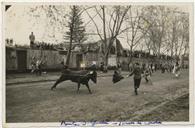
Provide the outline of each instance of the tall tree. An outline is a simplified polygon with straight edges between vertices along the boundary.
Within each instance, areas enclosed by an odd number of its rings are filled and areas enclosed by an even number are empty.
[[[131,61],[132,63],[132,58],[133,50],[139,45],[140,45],[141,40],[145,37],[146,32],[143,32],[141,28],[142,20],[141,15],[142,11],[140,7],[139,6],[135,6],[135,8],[131,7],[128,12],[127,15],[127,17],[125,21],[126,21],[127,25],[127,29],[126,33],[127,41],[128,47],[129,45],[130,53],[128,60],[130,65]]]
[[[98,22],[94,20],[94,16],[92,16],[85,8],[85,11],[93,23],[96,29],[97,34],[100,38],[103,44],[102,49],[103,60],[105,65],[106,70],[107,68],[108,62],[108,58],[110,53],[111,47],[114,42],[121,33],[125,32],[125,31],[127,28],[122,29],[122,26],[127,13],[131,6],[113,6],[110,8],[103,5],[99,6],[95,6],[91,9],[95,9],[96,14],[98,15],[100,20],[97,21],[101,21],[102,29],[99,27]],[[107,13],[110,12],[109,14]]]
[[[147,33],[146,33],[149,38],[149,39],[151,42],[151,48],[152,52],[158,56],[159,57],[162,52],[163,51],[161,51],[164,46],[164,43],[166,43],[166,37],[165,39],[166,34],[168,18],[167,17],[169,16],[169,12],[170,12],[168,8],[164,6],[148,6],[143,8],[144,9],[142,17],[143,21],[144,21],[143,26],[143,31],[147,31]]]
[[[66,32],[65,39],[68,40],[69,44],[67,57],[66,61],[66,65],[69,66],[70,57],[72,50],[74,44],[82,45],[80,44],[83,43],[86,39],[85,28],[83,24],[83,22],[81,16],[82,12],[81,14],[81,8],[78,6],[73,5],[72,7],[71,5],[71,10],[69,18],[68,26],[69,30]]]
[[[170,54],[172,58],[177,59],[183,54],[181,53],[185,53],[185,48],[186,50],[189,40],[189,22],[188,15],[185,15],[187,14],[176,10],[172,10],[171,13],[172,14],[170,18],[169,27],[167,29],[167,48],[170,52]]]

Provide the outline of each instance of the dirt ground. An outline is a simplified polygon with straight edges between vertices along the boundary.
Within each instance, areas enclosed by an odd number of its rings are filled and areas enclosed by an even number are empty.
[[[178,98],[173,101],[171,101],[162,106],[151,112],[141,117],[139,120],[146,121],[157,120],[168,121],[166,122],[171,121],[188,121],[189,119],[189,94],[186,94]]]
[[[6,86],[6,122],[59,122],[63,120],[68,121],[129,121],[133,120],[146,121],[152,121],[156,120],[161,121],[189,121],[189,99],[188,95],[189,91],[189,74],[187,70],[184,70],[178,80],[172,74],[168,73],[162,74],[159,72],[154,73],[152,77],[153,85],[146,84],[144,79],[142,79],[141,86],[139,90],[139,95],[135,96],[134,94],[132,77],[123,80],[115,84],[111,82],[112,77],[99,77],[96,85],[90,82],[90,87],[93,94],[89,94],[87,89],[85,86],[81,86],[79,94],[76,93],[77,85],[74,83],[68,81],[60,84],[55,91],[51,91],[50,88],[55,82],[45,82],[21,84]]]

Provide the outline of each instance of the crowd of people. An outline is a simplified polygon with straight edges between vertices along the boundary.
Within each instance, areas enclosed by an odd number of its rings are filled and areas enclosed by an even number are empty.
[[[155,63],[140,64],[137,62],[136,61],[133,65],[132,63],[132,69],[128,75],[126,77],[121,75],[123,74],[120,72],[122,71],[122,67],[120,62],[118,62],[117,65],[117,67],[114,72],[112,81],[114,82],[112,83],[116,83],[125,78],[127,78],[133,75],[135,96],[136,95],[138,95],[138,90],[140,86],[142,77],[144,80],[145,78],[145,82],[151,85],[153,85],[152,79],[151,79],[153,72],[154,74],[157,70],[158,72],[159,73],[173,73],[175,77],[175,78],[179,78],[181,73],[181,67],[178,62],[177,62],[173,64],[153,64]],[[35,73],[37,75],[41,75],[43,72],[44,61],[41,59],[37,59],[34,57],[33,56],[31,63],[31,73]],[[100,66],[100,71],[105,72],[105,67],[104,63],[101,63]],[[61,63],[63,66],[62,73],[64,73],[64,70],[68,70],[68,68],[63,62]],[[93,63],[91,67],[91,70],[97,70],[97,68],[96,63]],[[159,69],[160,71],[160,72],[158,71]]]

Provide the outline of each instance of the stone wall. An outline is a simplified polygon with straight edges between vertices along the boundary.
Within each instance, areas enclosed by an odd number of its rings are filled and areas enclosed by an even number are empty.
[[[62,65],[60,64],[63,60],[64,62],[65,55],[60,55],[58,51],[48,50],[38,50],[28,49],[27,52],[27,66],[29,70],[34,56],[35,60],[40,59],[45,63],[44,68],[49,69],[57,69],[61,67],[58,67]]]
[[[17,70],[17,59],[16,50],[11,48],[6,48],[6,70]]]

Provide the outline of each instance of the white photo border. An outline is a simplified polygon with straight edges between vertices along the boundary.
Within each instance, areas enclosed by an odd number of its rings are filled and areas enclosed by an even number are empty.
[[[67,5],[78,4],[76,5],[99,4],[106,4],[104,5],[117,4],[124,5],[128,3],[129,4],[135,5],[139,4],[148,5],[157,5],[155,4],[164,5],[169,5],[174,4],[172,5],[179,4],[189,4],[190,10],[190,39],[189,43],[190,51],[189,60],[190,64],[189,77],[189,84],[190,104],[189,114],[190,119],[189,122],[163,122],[159,125],[173,125],[180,126],[193,125],[194,123],[195,105],[194,101],[195,97],[195,93],[194,82],[195,81],[194,74],[194,62],[195,58],[194,53],[195,46],[194,45],[194,2],[191,0],[168,0],[164,1],[160,0],[148,0],[144,1],[142,0],[136,1],[134,0],[130,2],[131,1],[125,0],[119,1],[113,0],[105,1],[101,0],[93,2],[89,0],[75,0],[73,1],[69,0],[63,1],[65,0],[56,0],[55,2],[51,0],[41,0],[43,1],[37,0],[30,0],[26,1],[18,0],[19,1],[13,0],[9,0],[1,2],[1,15],[2,13],[1,20],[1,24],[2,28],[1,33],[2,38],[1,39],[1,51],[2,63],[1,70],[2,78],[1,76],[2,82],[1,80],[2,87],[1,85],[2,103],[2,121],[3,127],[54,127],[59,127],[61,126],[60,122],[56,123],[49,123],[51,122],[45,123],[6,123],[6,105],[5,101],[6,97],[6,90],[5,86],[6,86],[5,80],[6,76],[5,67],[6,67],[5,62],[6,62],[5,57],[5,47],[4,36],[5,38],[4,31],[4,26],[5,22],[4,18],[5,12],[5,5],[8,4],[37,4],[58,4],[63,5],[61,4]],[[139,126],[141,125],[137,125],[135,126]]]

